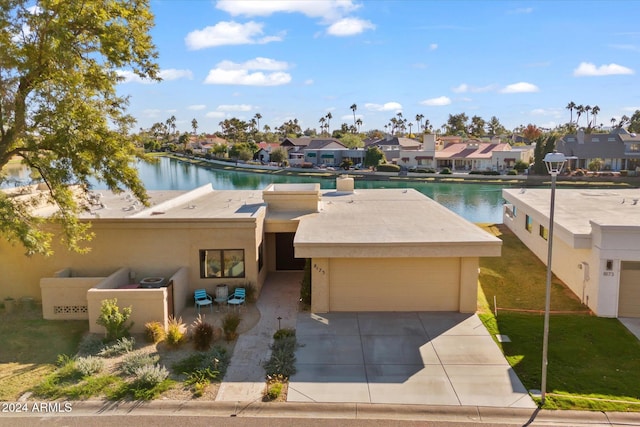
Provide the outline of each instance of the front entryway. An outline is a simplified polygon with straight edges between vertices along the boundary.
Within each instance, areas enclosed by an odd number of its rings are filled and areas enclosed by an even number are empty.
[[[619,288],[618,317],[625,317],[640,318],[640,262],[622,261]]]
[[[295,255],[293,241],[294,241],[295,233],[275,233],[276,251],[276,270],[280,271],[303,270],[305,266],[305,258],[296,258]]]

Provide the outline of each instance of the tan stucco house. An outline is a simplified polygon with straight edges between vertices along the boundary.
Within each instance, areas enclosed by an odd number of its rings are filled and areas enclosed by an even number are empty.
[[[611,317],[640,317],[640,189],[558,189],[556,193],[552,258],[552,271],[559,278],[598,316]],[[546,263],[547,256],[550,201],[550,189],[503,189],[503,196],[505,201],[503,221],[536,256]]]
[[[78,255],[58,246],[53,257],[25,257],[20,249],[0,240],[2,283],[0,297],[32,297],[43,300],[43,310],[51,318],[68,318],[70,312],[78,318],[91,318],[97,314],[94,309],[82,306],[105,297],[131,298],[137,301],[152,293],[164,305],[137,319],[140,326],[163,312],[165,316],[193,306],[193,290],[203,288],[213,295],[218,285],[239,286],[250,284],[259,292],[269,272],[304,269],[305,259],[310,259],[312,278],[312,311],[399,311],[436,310],[474,312],[476,308],[479,256],[500,256],[501,241],[413,189],[354,190],[352,178],[338,178],[337,190],[321,190],[319,184],[274,184],[263,190],[215,190],[209,185],[187,192],[151,191],[151,208],[140,209],[127,194],[96,193],[96,201],[84,220],[91,220],[96,235],[88,254]],[[137,285],[150,278],[162,278],[170,287],[147,289]],[[64,281],[67,291],[53,289]]]

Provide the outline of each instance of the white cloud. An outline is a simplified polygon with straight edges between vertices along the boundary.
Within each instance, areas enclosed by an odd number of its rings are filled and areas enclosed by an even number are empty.
[[[399,103],[395,102],[388,102],[384,104],[367,103],[365,104],[365,108],[371,111],[401,111],[403,106]]]
[[[292,80],[291,75],[283,71],[290,67],[288,63],[267,58],[259,57],[242,63],[237,63],[226,60],[222,61],[216,65],[216,68],[210,70],[204,82],[206,84],[243,85],[254,86],[275,86],[287,84]],[[265,73],[256,70],[274,71],[275,72]]]
[[[634,70],[630,69],[630,68],[613,63],[609,64],[605,64],[598,67],[597,68],[595,64],[586,62],[583,62],[574,70],[573,75],[576,76],[595,76],[618,75],[625,75],[634,74]]]
[[[511,14],[528,14],[532,13],[534,9],[532,7],[528,7],[526,8],[519,8],[510,10],[506,13]]]
[[[451,103],[451,99],[445,96],[440,96],[442,97],[433,98],[424,100],[420,102],[420,104],[428,106],[441,106],[450,105]]]
[[[437,49],[438,49],[438,45],[439,44],[433,43],[429,45],[429,50],[433,51]]]
[[[146,109],[142,111],[144,117],[153,118],[159,117],[162,112],[160,109]]]
[[[198,104],[194,105],[191,105],[187,107],[190,110],[196,110],[194,111],[202,110],[206,108],[206,105],[202,104]]]
[[[253,106],[246,104],[235,104],[231,105],[223,104],[224,105],[219,105],[217,108],[218,111],[232,112],[247,112],[252,110]]]
[[[234,16],[268,16],[275,13],[300,13],[308,17],[315,18],[321,18],[331,21],[338,19],[343,16],[360,8],[360,5],[354,4],[352,0],[272,0],[268,1],[260,0],[249,1],[225,0],[219,0],[216,4],[216,8],[224,11]]]
[[[165,81],[175,80],[183,78],[193,79],[193,73],[189,70],[170,69],[166,69],[159,72],[159,76]]]
[[[219,118],[223,118],[225,117],[225,113],[224,112],[212,111],[211,112],[207,112],[204,117],[217,119]]]
[[[356,18],[344,18],[328,26],[327,33],[334,36],[340,36],[338,37],[349,36],[359,34],[369,29],[375,29],[375,25],[368,21]]]
[[[458,86],[451,89],[455,93],[464,93],[468,91],[469,90],[469,86],[465,83],[463,83]]]
[[[157,81],[150,79],[144,79],[139,76],[133,72],[129,70],[115,70],[118,76],[123,79],[120,83],[135,83],[148,84],[157,83]],[[166,69],[159,72],[159,76],[165,81],[178,80],[176,79],[185,78],[192,79],[194,74],[189,70]]]
[[[307,79],[306,81],[305,79],[304,85],[312,85],[314,84],[314,80],[312,79]]]
[[[512,93],[528,93],[539,92],[539,88],[535,85],[530,83],[524,82],[520,82],[508,85],[499,91],[502,93],[508,94]]]
[[[263,44],[276,41],[282,41],[282,35],[273,35],[262,37],[263,33],[263,24],[252,21],[243,24],[232,21],[222,21],[213,26],[208,26],[201,30],[195,30],[189,33],[185,38],[185,43],[190,50],[196,50],[210,47],[228,45],[255,44]]]

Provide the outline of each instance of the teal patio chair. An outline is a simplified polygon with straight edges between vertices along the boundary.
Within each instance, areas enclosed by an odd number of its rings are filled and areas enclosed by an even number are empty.
[[[235,288],[234,293],[230,295],[227,301],[227,304],[231,306],[238,307],[243,306],[245,302],[246,292],[245,288]]]
[[[200,313],[200,308],[203,306],[209,306],[212,313],[213,313],[213,298],[208,294],[207,294],[205,289],[199,289],[194,292],[195,305],[198,313]]]

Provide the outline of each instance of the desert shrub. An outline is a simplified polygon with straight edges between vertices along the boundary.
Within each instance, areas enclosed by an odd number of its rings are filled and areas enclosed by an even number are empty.
[[[83,356],[93,355],[97,355],[104,349],[104,344],[101,338],[94,334],[87,334],[81,341],[78,346],[78,355]]]
[[[521,160],[517,160],[519,161],[516,161],[513,168],[517,171],[520,172],[522,172],[528,169],[530,164]]]
[[[482,174],[482,171],[478,170],[471,170],[470,172],[469,170],[469,175],[478,175]]]
[[[393,164],[381,164],[377,166],[376,170],[379,172],[399,172],[400,170],[400,166]]]
[[[287,379],[296,372],[295,361],[295,350],[297,349],[298,345],[295,335],[293,336],[286,336],[282,338],[274,340],[274,342],[270,347],[272,352],[270,358],[263,366],[266,372],[267,377],[281,376],[286,379]]]
[[[136,352],[126,356],[120,365],[120,369],[123,374],[128,375],[134,375],[137,369],[141,368],[145,366],[153,366],[159,362],[159,356],[156,354],[149,354],[140,352]]]
[[[237,330],[240,323],[241,319],[240,315],[236,313],[229,313],[224,316],[222,323],[226,341],[232,341],[236,339],[238,335]]]
[[[184,332],[185,328],[184,324],[182,322],[182,318],[175,319],[172,315],[169,319],[168,329],[165,340],[170,346],[178,346],[185,340],[185,336]]]
[[[437,172],[433,169],[431,168],[423,169],[425,168],[420,168],[415,170],[416,173],[435,173]]]
[[[493,176],[500,175],[500,172],[498,171],[491,170],[487,171],[483,171],[482,174],[486,176]]]
[[[206,367],[208,368],[203,368],[197,369],[189,374],[184,384],[193,386],[193,393],[195,397],[201,397],[209,384],[214,380],[216,380],[219,376],[219,371],[213,369]]]
[[[451,170],[448,168],[444,168],[438,173],[443,174],[452,174]]]
[[[265,400],[269,401],[278,399],[282,393],[284,384],[287,380],[283,376],[279,375],[274,377],[268,376],[267,379],[267,385],[265,395]]]
[[[163,381],[168,378],[169,374],[168,370],[163,366],[156,364],[154,365],[148,365],[142,366],[134,370],[135,382],[136,386],[141,387],[150,388],[155,386],[159,384]]]
[[[84,376],[89,376],[101,372],[104,368],[104,362],[103,360],[93,356],[89,356],[85,357],[80,357],[76,359],[75,364],[76,369]]]
[[[285,328],[277,330],[274,334],[272,339],[277,340],[289,337],[295,337],[295,329]]]
[[[620,176],[624,177],[628,176],[628,170],[621,170],[619,171],[620,175]]]
[[[105,327],[106,331],[105,338],[106,341],[113,341],[123,337],[127,336],[130,329],[133,325],[133,322],[127,323],[131,315],[132,309],[131,307],[127,307],[120,310],[117,304],[117,298],[103,300],[101,304],[100,314],[96,322],[99,325]]]
[[[518,175],[518,171],[514,170],[516,169],[512,169],[507,172],[507,175]]]
[[[194,321],[192,329],[192,335],[195,349],[201,351],[208,350],[212,343],[214,337],[214,333],[213,326],[210,324],[205,322],[199,313],[197,319]]]
[[[122,338],[111,344],[103,347],[103,348],[98,354],[99,356],[108,358],[117,356],[122,355],[128,353],[132,351],[135,345],[135,338],[131,337],[132,338]]]
[[[149,322],[145,324],[145,337],[148,342],[159,343],[165,339],[166,333],[163,326],[160,322],[155,321],[153,322]]]
[[[304,305],[310,306],[311,302],[311,266],[310,259],[306,259],[305,263],[304,272],[303,278],[301,284],[300,296],[300,300]]]

